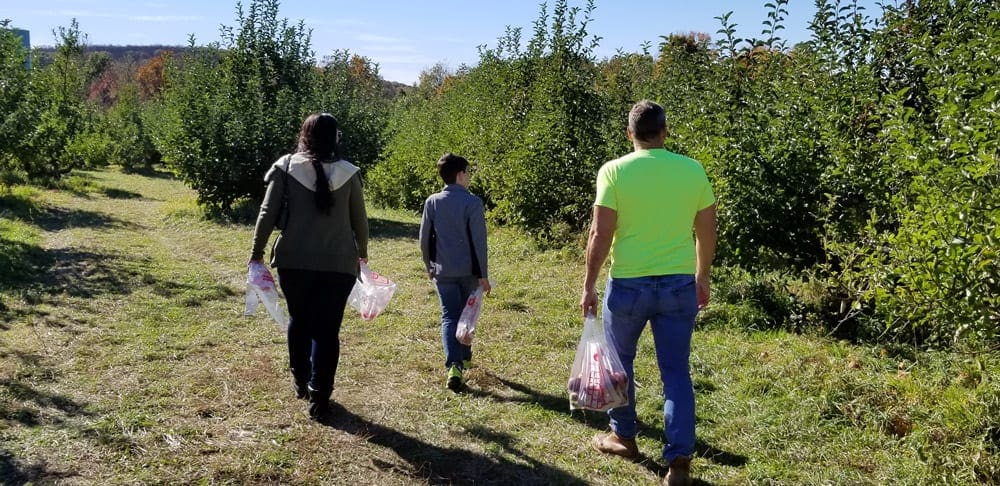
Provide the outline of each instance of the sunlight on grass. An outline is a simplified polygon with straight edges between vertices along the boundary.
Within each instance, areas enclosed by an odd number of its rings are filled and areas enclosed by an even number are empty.
[[[587,441],[608,425],[604,413],[569,412],[565,383],[582,327],[578,307],[583,255],[579,244],[545,252],[516,230],[491,228],[491,266],[496,287],[486,302],[474,345],[474,366],[467,374],[468,389],[459,396],[446,389],[436,293],[422,270],[416,239],[418,214],[371,208],[371,266],[400,284],[387,311],[371,322],[349,313],[342,330],[342,354],[334,398],[341,408],[331,425],[313,423],[291,391],[284,338],[264,314],[242,317],[242,296],[252,225],[205,220],[191,192],[173,179],[128,175],[112,170],[85,173],[67,190],[42,191],[13,188],[17,218],[0,218],[1,254],[0,307],[0,416],[8,459],[0,473],[17,478],[32,472],[39,481],[99,483],[377,483],[500,482],[534,484],[652,484],[662,472],[662,399],[650,334],[643,334],[636,368],[641,460],[637,464],[593,453]],[[805,334],[748,330],[738,310],[711,308],[695,334],[691,363],[698,401],[698,446],[693,469],[698,478],[713,483],[971,483],[995,476],[998,469],[1000,385],[990,379],[998,357],[912,351],[907,359],[879,348]]]

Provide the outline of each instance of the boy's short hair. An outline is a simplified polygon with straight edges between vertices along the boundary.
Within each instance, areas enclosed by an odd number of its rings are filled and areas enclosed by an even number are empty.
[[[452,153],[446,153],[440,157],[437,163],[438,172],[443,181],[447,184],[453,184],[456,182],[457,174],[464,171],[468,168],[469,164],[465,158]]]

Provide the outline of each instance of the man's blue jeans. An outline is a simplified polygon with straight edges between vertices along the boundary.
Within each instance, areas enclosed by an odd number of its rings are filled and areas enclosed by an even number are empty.
[[[664,394],[664,458],[668,463],[678,456],[691,456],[695,445],[695,405],[693,388],[689,370],[689,358],[692,334],[698,307],[694,275],[667,275],[632,278],[609,278],[603,309],[603,322],[608,343],[616,349],[629,378],[629,405],[608,410],[612,428],[620,437],[633,438],[637,433],[638,424],[635,403],[634,364],[639,337],[646,323],[650,322]]]
[[[445,352],[445,368],[456,364],[459,368],[463,368],[463,360],[471,360],[472,356],[471,346],[462,345],[456,338],[456,332],[459,320],[468,298],[479,287],[479,279],[473,275],[466,277],[437,277],[435,281],[442,309],[442,339]]]

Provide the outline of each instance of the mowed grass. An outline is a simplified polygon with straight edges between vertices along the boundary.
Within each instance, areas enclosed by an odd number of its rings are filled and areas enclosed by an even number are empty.
[[[634,463],[592,452],[589,438],[608,427],[603,413],[569,413],[565,385],[582,325],[577,305],[583,268],[580,248],[543,252],[514,230],[492,229],[490,264],[496,284],[478,327],[467,391],[457,395],[445,389],[436,294],[423,272],[416,241],[417,215],[373,209],[370,265],[398,282],[399,290],[385,313],[369,323],[349,313],[342,330],[343,347],[335,394],[337,416],[324,425],[310,420],[290,388],[284,338],[264,313],[242,317],[244,283],[252,226],[202,221],[192,191],[168,176],[128,175],[109,170],[75,174],[63,191],[15,187],[0,194],[0,479],[3,483],[340,484],[654,484],[661,475],[662,402],[649,333],[643,336],[637,370],[641,460]],[[752,333],[709,326],[696,331],[691,369],[697,391],[699,444],[692,467],[699,480],[711,484],[880,484],[995,483],[1000,480],[1000,386],[995,382],[996,354],[912,353],[904,358],[877,347],[858,346],[821,337],[778,333]]]

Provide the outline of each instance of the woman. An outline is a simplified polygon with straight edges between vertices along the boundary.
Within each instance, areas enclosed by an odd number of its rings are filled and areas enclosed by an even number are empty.
[[[289,361],[297,397],[310,400],[309,415],[317,420],[330,412],[330,402],[339,355],[339,334],[346,302],[357,277],[359,261],[367,261],[368,224],[358,167],[338,157],[339,136],[338,121],[328,113],[310,115],[302,124],[296,153],[287,155],[277,160],[264,177],[268,186],[255,226],[251,261],[262,261],[265,246],[285,203],[287,207],[281,231],[272,248],[270,265],[277,268],[280,286],[286,298],[290,317],[288,332]]]

